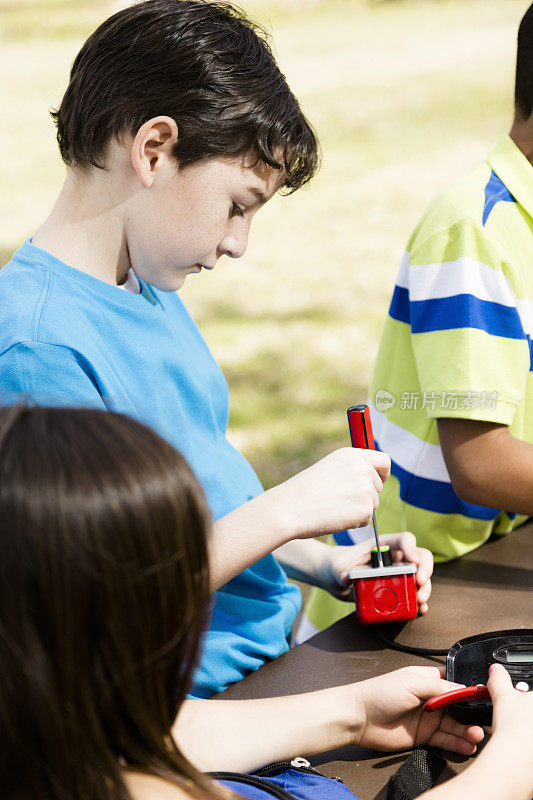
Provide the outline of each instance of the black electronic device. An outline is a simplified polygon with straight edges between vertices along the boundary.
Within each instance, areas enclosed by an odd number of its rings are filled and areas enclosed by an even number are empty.
[[[464,638],[455,643],[448,652],[446,663],[446,680],[466,685],[466,687],[483,686],[487,683],[489,667],[495,662],[503,665],[509,673],[515,688],[525,691],[533,690],[533,629],[515,629],[479,634]],[[483,698],[453,703],[448,708],[448,712],[455,720],[464,724],[490,725],[492,721],[492,704],[490,700]]]

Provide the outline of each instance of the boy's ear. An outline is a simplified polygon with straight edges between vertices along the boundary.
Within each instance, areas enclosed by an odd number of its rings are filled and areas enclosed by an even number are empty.
[[[161,166],[163,160],[170,157],[173,148],[178,138],[178,130],[176,122],[168,116],[159,116],[146,121],[139,129],[133,141],[131,152],[132,165],[142,186],[147,188],[152,185],[156,172]]]

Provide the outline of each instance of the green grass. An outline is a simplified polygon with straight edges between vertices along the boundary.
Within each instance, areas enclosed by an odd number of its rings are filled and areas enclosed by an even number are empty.
[[[266,485],[272,485],[347,441],[345,409],[349,403],[364,400],[398,264],[408,236],[432,195],[483,157],[511,121],[516,28],[528,2],[524,0],[439,0],[370,3],[354,0],[256,0],[240,4],[272,30],[279,63],[322,139],[324,166],[311,187],[290,197],[276,197],[255,219],[248,253],[239,261],[221,260],[213,273],[190,277],[182,293],[226,373],[232,395],[231,437],[250,459]],[[65,173],[57,155],[48,108],[59,102],[70,64],[83,39],[113,7],[107,2],[0,0],[0,98],[4,121],[0,133],[3,190],[0,194],[0,264],[49,211]]]
[[[22,43],[60,40],[70,37],[79,41],[81,37],[87,37],[108,13],[112,4],[103,0],[94,0],[90,2],[86,0],[0,0],[0,42],[15,42]]]

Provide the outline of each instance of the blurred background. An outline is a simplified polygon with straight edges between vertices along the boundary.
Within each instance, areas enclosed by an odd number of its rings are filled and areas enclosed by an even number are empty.
[[[275,197],[254,219],[249,249],[241,260],[221,259],[214,272],[192,275],[181,292],[227,376],[231,394],[231,438],[253,464],[267,488],[348,442],[345,407],[366,399],[372,368],[399,261],[410,233],[432,195],[483,158],[501,133],[508,131],[512,117],[516,31],[529,0],[250,0],[238,4],[271,31],[279,64],[319,135],[323,150],[323,168],[311,186],[290,197]],[[72,60],[83,41],[120,4],[103,0],[0,0],[0,176],[0,266],[48,214],[66,173],[57,153],[54,128],[47,110],[60,102]]]

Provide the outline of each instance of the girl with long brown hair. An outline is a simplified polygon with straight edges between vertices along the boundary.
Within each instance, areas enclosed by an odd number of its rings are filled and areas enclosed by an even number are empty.
[[[220,797],[215,785],[194,768],[168,734],[189,687],[208,610],[207,533],[210,517],[202,491],[184,459],[171,445],[144,426],[124,416],[95,411],[62,410],[19,407],[0,411],[0,741],[0,796],[7,798],[48,798],[56,800],[131,800],[124,768],[160,776],[183,788],[183,797]]]
[[[248,771],[269,762],[352,744],[387,750],[427,743],[470,755],[484,733],[478,728],[459,725],[441,712],[426,715],[421,706],[426,698],[450,688],[435,668],[409,668],[360,683],[295,696],[248,701],[186,699],[209,615],[208,543],[211,518],[199,484],[182,456],[166,441],[135,420],[109,412],[17,406],[0,410],[0,796],[9,800],[213,800],[230,795],[198,769]],[[529,743],[533,729],[532,696],[518,698],[504,674],[489,679],[495,703],[496,734],[472,769],[453,779],[457,792],[486,784],[485,797],[530,797],[533,782],[523,757],[520,769],[506,770],[507,792],[501,792],[492,766]]]

